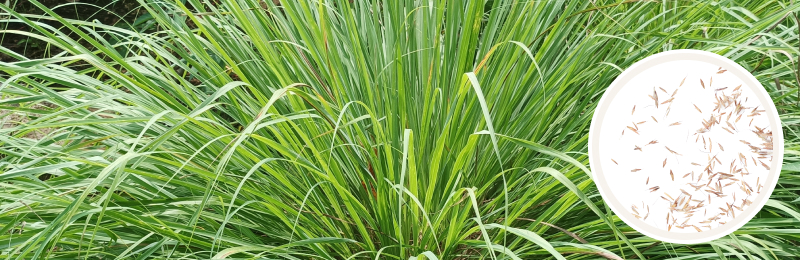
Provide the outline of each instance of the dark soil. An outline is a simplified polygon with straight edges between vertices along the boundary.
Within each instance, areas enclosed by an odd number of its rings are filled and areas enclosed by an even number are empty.
[[[63,18],[87,21],[96,21],[108,25],[117,25],[121,23],[133,23],[137,17],[145,12],[137,0],[39,0],[38,2],[50,9]],[[58,53],[62,50],[53,47],[42,41],[12,32],[0,33],[0,45],[26,57],[32,59],[47,57]],[[9,0],[10,8],[21,14],[46,14],[43,10],[27,0]],[[28,26],[19,22],[8,22],[8,17],[0,17],[0,30],[11,30],[38,33]],[[38,20],[60,29],[66,33],[70,32],[68,28],[63,28],[57,21]],[[8,55],[0,53],[0,61],[11,62],[16,60]],[[74,37],[74,34],[69,34]]]

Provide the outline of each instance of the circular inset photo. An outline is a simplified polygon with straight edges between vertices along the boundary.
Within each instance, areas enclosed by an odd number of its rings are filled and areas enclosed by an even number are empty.
[[[731,60],[713,53],[694,50],[675,50],[656,54],[636,63],[622,73],[608,88],[598,104],[591,123],[589,141],[590,164],[594,180],[604,200],[624,222],[639,232],[655,239],[673,243],[688,244],[707,242],[731,233],[744,225],[765,205],[778,180],[783,156],[783,137],[780,120],[774,104],[761,84],[746,70]]]

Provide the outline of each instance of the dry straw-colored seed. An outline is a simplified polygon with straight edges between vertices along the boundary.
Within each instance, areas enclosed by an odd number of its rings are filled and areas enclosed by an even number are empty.
[[[737,200],[741,195],[725,187],[738,186],[748,197],[753,192],[759,192],[763,186],[758,177],[755,186],[751,187],[744,177],[750,174],[746,157],[738,151],[738,158],[732,159],[727,170],[717,169],[718,165],[724,167],[721,159],[731,159],[718,138],[719,152],[715,151],[711,135],[716,133],[713,128],[720,128],[731,134],[740,134],[742,129],[737,123],[745,114],[752,119],[746,128],[753,127],[754,118],[765,112],[758,107],[747,106],[748,96],[742,99],[741,84],[732,89],[727,86],[713,87],[713,75],[708,80],[708,87],[713,90],[713,107],[709,107],[710,115],[703,115],[704,110],[700,109],[705,103],[692,103],[693,107],[704,117],[698,130],[692,134],[696,135],[695,145],[699,146],[699,139],[703,137],[703,152],[708,154],[708,164],[690,162],[693,168],[704,167],[695,179],[695,173],[691,170],[683,175],[678,181],[693,188],[696,196],[706,192],[707,200],[692,199],[693,195],[684,189],[674,198],[667,192],[673,192],[666,187],[661,198],[669,203],[666,220],[668,232],[673,226],[682,229],[691,227],[702,233],[701,227],[712,229],[713,223],[724,224],[727,217],[735,216],[735,210],[742,211],[750,202],[746,199]],[[771,140],[771,132],[756,126],[752,132],[764,140],[764,144],[752,144],[744,140],[740,141],[751,148],[753,163],[769,169],[768,162],[759,160],[770,160]],[[655,85],[652,94],[647,95],[654,101],[656,109],[661,105],[667,105],[663,118],[668,116],[679,88],[674,89],[669,97],[659,99]],[[723,211],[712,212],[711,217],[707,217],[708,206],[713,209],[711,195],[721,198],[718,204],[725,203],[727,207],[718,207]],[[650,134],[651,130],[641,134],[638,125],[648,122],[641,121],[625,127],[638,135]],[[693,125],[697,122],[691,122],[673,121],[668,127],[682,128],[682,125]],[[638,208],[632,208],[635,217],[646,220],[650,213],[648,205],[646,214],[639,214]],[[634,145],[634,149],[644,153],[643,147],[658,144],[656,139],[642,146]],[[705,220],[692,222],[692,217],[702,209]],[[684,155],[664,145],[667,151],[676,156]],[[659,185],[648,187],[650,193],[661,190]],[[670,179],[675,182],[674,169],[669,169]],[[702,88],[706,89],[705,80],[699,79]],[[666,168],[668,157],[662,161],[662,168]],[[670,93],[663,87],[658,87],[665,95]],[[721,74],[727,71],[720,67],[716,73]],[[645,184],[649,186],[650,176],[646,176]],[[655,123],[660,123],[653,115],[649,115]],[[637,169],[630,172],[648,171],[649,169]],[[678,87],[682,86],[688,77],[684,77]],[[636,105],[631,109],[631,115],[635,115]],[[681,150],[694,151],[683,147],[677,147]],[[683,213],[679,220],[677,213]],[[672,163],[680,165],[679,160]],[[732,195],[733,203],[728,200]],[[642,200],[642,209],[646,206]],[[640,109],[640,114],[647,111]],[[684,179],[691,176],[688,182]],[[696,156],[691,153],[686,156]],[[660,180],[654,178],[654,183]],[[732,124],[731,119],[736,120]],[[619,164],[612,159],[615,164]]]

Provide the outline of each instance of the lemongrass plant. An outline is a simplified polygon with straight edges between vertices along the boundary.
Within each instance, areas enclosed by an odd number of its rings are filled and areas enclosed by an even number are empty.
[[[57,52],[46,58],[30,59],[1,46],[0,51],[14,59],[0,63],[0,108],[7,119],[0,133],[0,256],[6,259],[489,259],[785,259],[799,254],[798,161],[797,53],[799,4],[792,1],[374,1],[140,0],[155,25],[146,30],[64,19],[34,0],[46,15],[21,14],[1,4],[3,24],[30,26],[32,33],[5,26],[4,34],[25,34],[45,41]],[[787,141],[786,164],[776,193],[759,215],[734,234],[709,243],[694,245],[666,244],[641,235],[620,221],[603,203],[591,179],[586,152],[588,127],[598,97],[622,70],[650,54],[681,48],[703,49],[727,56],[753,72],[769,91],[781,111]]]

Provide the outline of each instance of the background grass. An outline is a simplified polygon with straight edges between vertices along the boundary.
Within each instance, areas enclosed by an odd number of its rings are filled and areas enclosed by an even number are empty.
[[[197,259],[220,258],[263,259],[598,259],[786,259],[800,255],[798,114],[798,77],[798,4],[789,1],[366,1],[169,1],[141,0],[151,25],[144,31],[89,21],[67,20],[34,1],[46,15],[20,14],[1,4],[3,23],[30,25],[34,33],[5,29],[3,34],[28,34],[64,52],[33,60],[4,47],[0,51],[16,60],[1,63],[0,109],[7,110],[8,127],[0,131],[0,256],[9,259]],[[588,128],[594,107],[604,90],[623,69],[650,54],[683,47],[720,53],[754,72],[778,105],[786,138],[784,165],[778,187],[765,208],[749,223],[733,234],[706,244],[687,245],[662,243],[643,236],[621,222],[604,204],[590,178],[586,153]]]

